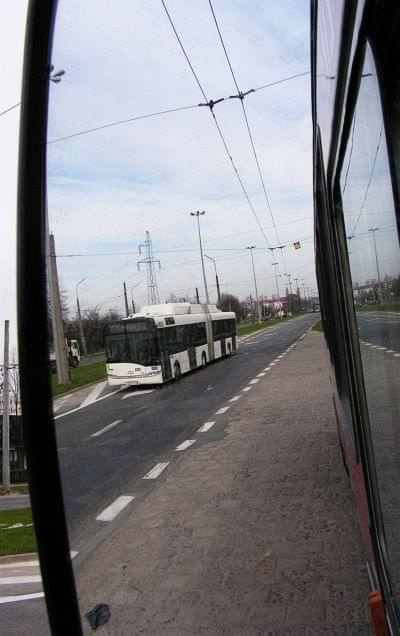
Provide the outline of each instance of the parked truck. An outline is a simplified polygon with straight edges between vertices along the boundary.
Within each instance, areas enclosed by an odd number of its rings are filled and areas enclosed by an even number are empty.
[[[81,359],[81,356],[78,341],[73,339],[68,341],[69,340],[65,339],[66,348],[68,359],[69,367],[74,368],[78,366]],[[56,373],[57,369],[55,352],[52,349],[50,352],[50,367],[51,373]]]

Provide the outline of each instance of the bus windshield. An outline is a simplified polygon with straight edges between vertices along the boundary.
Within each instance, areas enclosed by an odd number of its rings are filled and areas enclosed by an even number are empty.
[[[147,321],[131,323],[119,322],[111,323],[105,327],[105,335],[106,363],[130,362],[146,366],[160,365],[160,356],[157,332],[153,325]]]

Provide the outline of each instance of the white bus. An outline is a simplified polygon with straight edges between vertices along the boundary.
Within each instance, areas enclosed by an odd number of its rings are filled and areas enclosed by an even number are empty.
[[[105,326],[104,335],[108,381],[110,385],[133,385],[160,384],[171,379],[178,379],[181,375],[199,367],[204,367],[212,360],[231,355],[237,347],[236,316],[234,312],[223,312],[218,310],[215,305],[205,305],[185,303],[165,303],[167,304],[144,307],[142,311],[127,318],[110,322]]]

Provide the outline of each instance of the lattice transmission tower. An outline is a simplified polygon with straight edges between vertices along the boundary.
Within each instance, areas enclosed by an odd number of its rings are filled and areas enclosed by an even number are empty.
[[[144,243],[139,245],[139,252],[142,256],[142,248],[145,248],[145,258],[137,262],[138,270],[141,271],[139,266],[145,264],[147,268],[147,285],[148,305],[160,304],[155,268],[156,262],[161,270],[161,261],[153,257],[152,244],[149,231],[146,231],[146,239]]]

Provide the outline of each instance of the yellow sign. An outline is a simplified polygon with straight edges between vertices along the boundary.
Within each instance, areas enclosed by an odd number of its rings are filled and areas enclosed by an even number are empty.
[[[295,242],[294,241],[294,245],[293,243],[295,249],[300,249],[301,247],[301,245],[299,241]]]

